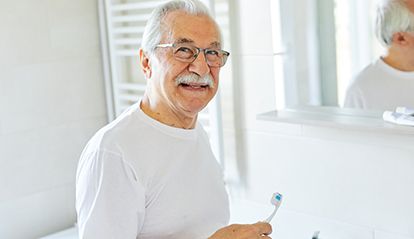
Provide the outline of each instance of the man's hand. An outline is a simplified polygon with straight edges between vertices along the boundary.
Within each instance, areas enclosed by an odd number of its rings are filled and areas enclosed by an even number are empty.
[[[258,239],[256,238],[263,239],[267,239],[271,237],[267,236],[272,233],[272,228],[270,224],[263,222],[259,222],[254,224],[247,224],[243,225],[239,224],[235,224],[222,228],[217,231],[210,237],[207,239]]]

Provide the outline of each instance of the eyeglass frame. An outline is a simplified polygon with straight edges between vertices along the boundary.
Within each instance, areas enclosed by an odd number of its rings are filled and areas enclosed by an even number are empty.
[[[196,60],[200,53],[203,52],[204,54],[205,60],[209,67],[222,67],[225,65],[230,54],[230,52],[225,51],[221,49],[207,48],[202,48],[194,46],[190,44],[188,44],[186,45],[195,49],[196,49],[197,52],[191,57],[194,58],[190,61],[185,61],[185,59],[183,58],[179,58],[175,57],[174,51],[173,54],[174,58],[178,60],[179,61],[191,64],[192,63]],[[207,59],[206,52],[206,51],[213,50],[218,52],[225,56],[223,64],[217,66],[213,66],[209,64]],[[180,43],[166,43],[164,44],[159,44],[154,48],[166,48],[168,47],[175,48],[176,46],[181,44],[185,45],[187,44]]]

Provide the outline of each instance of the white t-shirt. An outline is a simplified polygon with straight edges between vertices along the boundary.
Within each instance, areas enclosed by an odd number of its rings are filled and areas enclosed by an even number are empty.
[[[161,123],[149,117],[140,109],[139,104],[135,104],[114,121],[97,132],[89,142],[83,152],[79,162],[76,181],[76,205],[80,238],[119,239],[175,238],[186,239],[206,238],[228,223],[229,217],[229,205],[221,170],[212,153],[207,135],[199,124],[193,130],[188,130],[171,127]]]
[[[348,89],[345,99],[344,106],[345,107],[378,110],[389,110],[393,111],[397,106],[405,106],[410,108],[414,108],[414,72],[405,72],[397,70],[385,63],[382,59],[378,59],[377,61],[364,69],[355,79]]]

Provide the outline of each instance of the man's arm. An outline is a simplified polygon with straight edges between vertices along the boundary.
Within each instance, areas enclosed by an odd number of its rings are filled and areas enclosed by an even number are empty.
[[[130,166],[123,160],[121,155],[113,152],[102,150],[96,150],[82,154],[77,174],[76,193],[76,207],[78,215],[78,220],[79,236],[81,239],[88,238],[98,238],[102,239],[109,238],[135,239],[140,231],[143,224],[145,199],[145,194],[143,188],[138,181],[134,172]]]

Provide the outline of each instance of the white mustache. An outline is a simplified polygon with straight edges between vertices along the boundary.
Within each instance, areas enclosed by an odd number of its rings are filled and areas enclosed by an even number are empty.
[[[192,73],[194,74],[181,75],[176,78],[176,84],[177,86],[181,84],[193,84],[206,85],[210,88],[214,88],[214,82],[212,77],[210,74],[206,75],[203,77],[197,76],[199,75]]]

